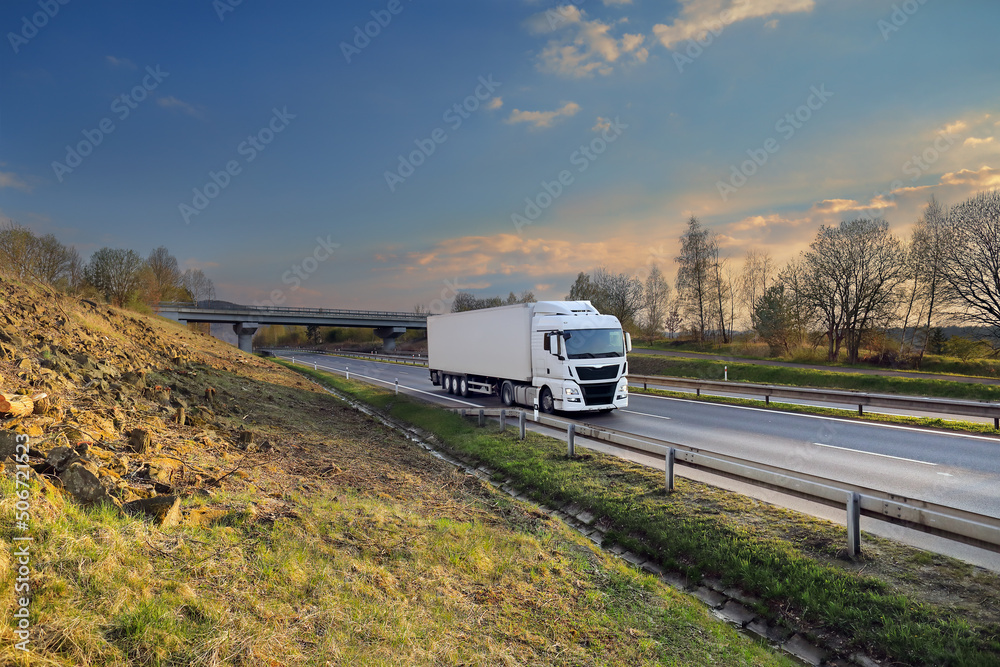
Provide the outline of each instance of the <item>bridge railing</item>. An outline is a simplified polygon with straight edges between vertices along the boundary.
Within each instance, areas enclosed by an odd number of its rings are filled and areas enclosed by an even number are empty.
[[[394,318],[412,320],[426,320],[427,314],[393,311],[373,311],[338,309],[306,308],[281,307],[277,306],[252,306],[218,302],[213,302],[209,305],[202,305],[197,302],[160,302],[157,306],[157,310],[208,310],[215,311],[222,310],[285,315],[316,315]]]

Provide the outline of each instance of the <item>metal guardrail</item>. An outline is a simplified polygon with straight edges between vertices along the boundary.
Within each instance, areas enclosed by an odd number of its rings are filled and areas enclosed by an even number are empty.
[[[576,437],[583,437],[613,444],[620,448],[665,457],[665,484],[668,491],[674,491],[674,466],[679,465],[709,472],[829,506],[845,508],[847,515],[848,551],[851,556],[860,553],[860,517],[864,516],[1000,553],[1000,518],[966,511],[883,491],[787,470],[720,454],[706,454],[693,447],[653,438],[636,436],[619,431],[565,420],[547,415],[512,409],[473,409],[447,408],[464,416],[478,414],[481,426],[486,417],[498,417],[505,428],[508,417],[516,414],[523,440],[527,420],[566,431],[568,454],[574,456]]]
[[[788,398],[858,406],[859,414],[863,414],[864,406],[898,409],[933,411],[949,414],[993,418],[995,429],[1000,429],[1000,403],[928,397],[903,396],[839,390],[803,388],[775,385],[765,385],[748,383],[658,376],[628,375],[630,382],[643,384],[644,389],[651,385],[695,389],[700,396],[701,391],[724,393],[736,393],[763,397],[768,404],[771,398]]]
[[[368,353],[344,351],[314,350],[302,348],[288,348],[272,347],[265,349],[272,350],[280,350],[283,352],[299,352],[309,354],[322,354],[328,356],[332,356],[380,361],[389,361],[406,365],[421,366],[426,366],[426,357],[375,353]]]

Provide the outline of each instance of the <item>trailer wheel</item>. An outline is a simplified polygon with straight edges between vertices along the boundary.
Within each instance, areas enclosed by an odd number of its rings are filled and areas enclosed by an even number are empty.
[[[463,397],[469,397],[469,392],[468,379],[463,376],[458,381],[458,393]]]
[[[540,396],[539,405],[541,411],[547,414],[553,414],[555,410],[554,407],[554,400],[550,390],[547,386],[542,388]]]
[[[447,374],[444,378],[444,386],[447,394],[454,394],[454,390],[453,377]]]
[[[514,405],[514,389],[513,384],[509,381],[504,381],[500,390],[500,395],[501,401],[506,407],[510,407]]]

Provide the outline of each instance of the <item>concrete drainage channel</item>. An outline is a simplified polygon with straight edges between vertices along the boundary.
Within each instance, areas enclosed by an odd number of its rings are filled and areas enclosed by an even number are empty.
[[[691,595],[705,604],[713,616],[732,625],[741,632],[786,653],[806,665],[841,667],[856,665],[863,667],[878,667],[879,663],[860,653],[849,653],[844,640],[837,636],[825,636],[818,642],[811,641],[802,634],[771,623],[755,614],[751,608],[758,600],[737,589],[723,586],[721,581],[709,578],[693,583],[675,573],[669,573],[655,563],[615,545],[605,548],[603,542],[606,531],[591,513],[574,504],[554,508],[539,504],[514,487],[510,479],[499,482],[493,479],[494,471],[466,457],[442,451],[429,442],[430,435],[410,425],[395,420],[340,392],[313,381],[315,385],[386,426],[398,432],[437,458],[465,471],[516,499],[536,506],[540,512],[559,519],[605,551],[654,576],[683,593]]]

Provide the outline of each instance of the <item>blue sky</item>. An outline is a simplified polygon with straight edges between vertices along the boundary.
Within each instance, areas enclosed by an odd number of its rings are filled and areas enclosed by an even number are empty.
[[[885,217],[903,235],[932,193],[948,205],[1000,184],[997,133],[1000,4],[986,0],[725,0],[480,1],[266,2],[262,0],[189,0],[146,2],[10,1],[0,4],[0,214],[77,246],[84,256],[105,245],[147,251],[165,244],[185,267],[201,268],[215,281],[220,298],[249,303],[409,310],[418,304],[445,308],[457,286],[486,295],[533,289],[541,298],[562,298],[577,272],[603,266],[643,277],[654,262],[673,277],[679,235],[691,214],[717,232],[735,265],[749,247],[767,250],[782,263],[807,245],[821,225],[872,213]]]

